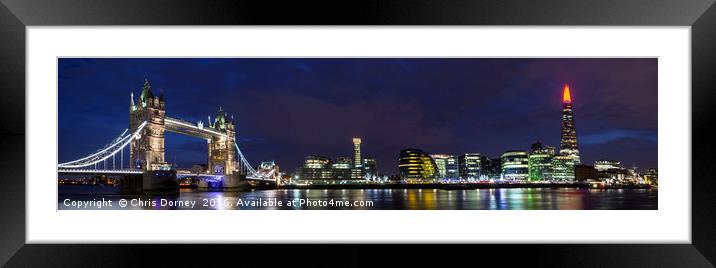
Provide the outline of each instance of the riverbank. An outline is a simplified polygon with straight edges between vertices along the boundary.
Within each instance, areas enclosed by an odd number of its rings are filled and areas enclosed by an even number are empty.
[[[283,185],[276,187],[279,189],[431,189],[454,190],[479,189],[512,188],[581,188],[604,189],[652,189],[651,185],[615,185],[603,186],[599,185],[595,186],[588,183],[476,183],[454,184],[440,184],[436,183],[428,184],[401,184],[395,183],[393,184],[322,184],[300,185]]]
[[[483,183],[447,184],[432,183],[434,184],[405,184],[393,183],[391,184],[323,184],[301,185],[283,185],[276,187],[259,186],[236,189],[226,189],[220,188],[214,189],[181,187],[183,191],[189,190],[203,192],[237,192],[256,191],[280,189],[335,189],[339,190],[344,189],[427,189],[452,190],[494,189],[526,188],[543,189],[572,189],[576,188],[581,189],[657,189],[648,185],[613,185],[609,186],[593,185],[586,183]],[[59,193],[63,195],[92,194],[97,195],[116,194],[120,194],[121,187],[83,185],[60,185]],[[90,192],[86,189],[92,189]]]

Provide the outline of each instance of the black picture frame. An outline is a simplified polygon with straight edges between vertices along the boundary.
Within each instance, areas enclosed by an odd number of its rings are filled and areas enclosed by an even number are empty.
[[[219,265],[225,260],[262,265],[337,266],[372,265],[379,260],[377,255],[388,254],[379,263],[406,266],[415,263],[434,263],[444,265],[448,261],[496,259],[503,265],[540,263],[564,266],[644,266],[712,267],[716,260],[716,193],[716,180],[712,178],[715,142],[709,129],[715,115],[716,87],[716,10],[712,0],[689,1],[677,0],[603,0],[599,1],[557,0],[531,1],[527,0],[475,1],[448,0],[434,1],[391,1],[369,0],[347,1],[215,1],[72,0],[0,0],[0,123],[0,211],[0,262],[10,266],[146,266],[154,264],[210,266]],[[25,170],[32,167],[32,159],[25,159],[25,103],[30,102],[25,96],[25,27],[43,25],[596,25],[691,26],[692,118],[692,152],[691,156],[692,218],[692,244],[506,245],[444,245],[439,249],[432,245],[285,245],[281,246],[259,245],[62,245],[25,244]]]

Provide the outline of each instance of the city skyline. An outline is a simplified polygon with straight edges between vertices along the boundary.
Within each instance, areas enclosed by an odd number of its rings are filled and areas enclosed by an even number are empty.
[[[164,88],[167,96],[167,110],[190,121],[204,120],[222,105],[229,114],[237,116],[237,139],[243,149],[255,162],[274,160],[285,172],[293,172],[307,155],[318,154],[333,158],[352,154],[351,138],[362,137],[362,157],[375,156],[378,171],[384,174],[396,174],[399,151],[405,148],[420,148],[431,154],[447,154],[480,153],[494,158],[509,150],[528,150],[531,143],[539,140],[546,145],[559,146],[561,86],[569,83],[574,98],[580,153],[583,163],[590,164],[599,159],[618,159],[626,166],[637,165],[642,169],[657,166],[656,59],[61,59],[59,65],[60,161],[87,153],[108,139],[103,136],[89,137],[73,134],[68,124],[106,129],[98,133],[121,133],[116,124],[127,126],[126,109],[130,92],[138,94],[145,77],[157,88]],[[184,166],[206,162],[206,143],[178,135],[167,135],[167,161]],[[403,82],[407,77],[417,81]]]

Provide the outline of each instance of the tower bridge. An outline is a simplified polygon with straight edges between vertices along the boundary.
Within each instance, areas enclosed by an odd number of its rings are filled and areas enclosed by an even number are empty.
[[[255,170],[241,152],[236,141],[235,121],[221,107],[212,122],[210,115],[206,124],[201,121],[194,123],[167,116],[163,89],[157,97],[153,93],[151,84],[146,79],[139,96],[136,100],[132,91],[130,95],[129,116],[129,127],[110,143],[96,152],[85,157],[58,165],[58,174],[126,174],[130,177],[142,174],[142,190],[173,190],[177,187],[168,180],[174,180],[178,177],[193,175],[222,181],[224,188],[239,187],[244,180],[274,181],[280,176],[275,168],[269,171]],[[198,138],[207,141],[207,168],[204,172],[195,174],[177,174],[165,158],[165,135],[166,131]],[[124,149],[129,151],[129,167],[124,167]],[[119,157],[120,164],[118,169],[114,159]],[[107,166],[111,158],[112,168]],[[135,185],[139,183],[127,183]]]

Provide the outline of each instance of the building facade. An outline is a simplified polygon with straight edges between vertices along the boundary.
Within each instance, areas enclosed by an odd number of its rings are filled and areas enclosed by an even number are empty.
[[[303,166],[300,170],[300,175],[298,179],[303,180],[322,180],[331,179],[333,175],[331,168],[331,160],[327,157],[316,155],[312,155],[305,157]]]
[[[440,154],[430,154],[431,158],[432,158],[436,165],[437,171],[437,178],[445,178],[446,174],[446,165],[447,159],[450,155]]]
[[[553,157],[551,162],[552,168],[552,180],[559,181],[573,181],[575,178],[575,164],[573,156],[569,155],[562,154],[558,154]]]
[[[529,181],[547,181],[552,179],[552,158],[555,154],[555,147],[549,146],[544,146],[539,141],[531,145],[531,151],[529,157]]]
[[[445,169],[446,173],[445,174],[445,178],[452,179],[459,178],[459,169],[458,158],[453,155],[449,155],[452,156],[448,158],[446,162]]]
[[[545,181],[552,180],[552,159],[555,154],[543,149],[541,149],[530,154],[528,163],[529,165],[529,181]]]
[[[618,170],[622,169],[621,163],[619,161],[613,160],[597,160],[596,162],[595,160],[594,168],[601,172],[605,171],[614,170]]]
[[[486,156],[481,156],[481,173],[482,173],[481,177],[488,179],[496,179],[500,177],[501,173],[501,158],[490,158]]]
[[[430,154],[436,164],[438,171],[437,177],[442,179],[446,178],[450,179],[454,178],[458,178],[458,162],[457,158],[453,155],[447,154]]]
[[[437,166],[431,157],[420,149],[405,149],[400,152],[398,168],[399,166],[400,178],[407,183],[426,183],[435,182],[438,174],[438,170]]]
[[[331,175],[332,173],[331,179],[342,180],[347,180],[352,179],[352,162],[350,157],[347,156],[337,157],[336,161],[331,164]]]
[[[653,185],[658,185],[658,173],[657,169],[654,168],[650,168],[646,170],[643,176],[644,180],[645,183]]]
[[[516,180],[521,181],[528,180],[529,174],[529,156],[527,152],[514,150],[515,151],[508,151],[502,154],[501,159],[501,171],[503,179],[508,180]]]
[[[481,175],[481,155],[478,153],[466,153],[459,156],[458,155],[459,177],[462,179],[478,179]]]
[[[376,161],[376,159],[372,157],[364,157],[363,160],[363,164],[364,174],[372,176],[377,176]]]

